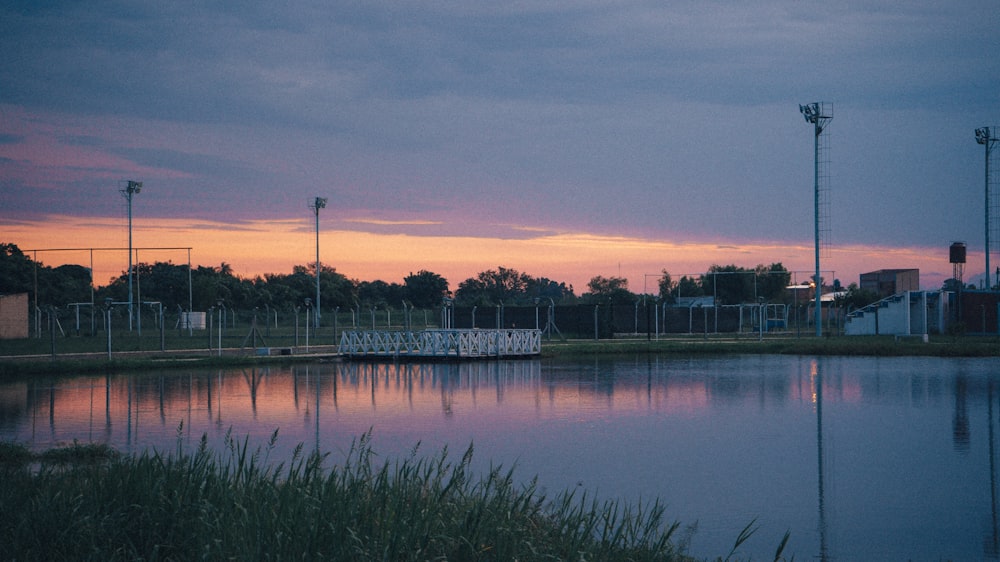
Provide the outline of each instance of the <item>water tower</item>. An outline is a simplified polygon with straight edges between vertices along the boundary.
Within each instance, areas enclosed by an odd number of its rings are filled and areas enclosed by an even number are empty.
[[[964,265],[966,262],[966,244],[963,242],[953,242],[950,247],[949,252],[949,260],[953,267],[953,278],[957,281],[960,288],[964,286],[963,281]]]

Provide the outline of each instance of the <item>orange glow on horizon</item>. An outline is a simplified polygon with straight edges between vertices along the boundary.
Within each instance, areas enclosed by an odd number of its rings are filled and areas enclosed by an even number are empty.
[[[454,291],[463,280],[501,266],[572,285],[577,295],[586,292],[586,283],[594,276],[626,278],[633,293],[655,293],[661,272],[666,269],[676,281],[683,275],[698,275],[714,264],[747,267],[778,262],[794,273],[793,280],[801,282],[810,278],[813,265],[813,247],[808,244],[771,242],[693,241],[675,242],[588,233],[542,233],[526,227],[514,229],[522,236],[515,238],[374,233],[357,230],[320,229],[320,260],[351,279],[400,282],[409,274],[425,269],[445,277]],[[168,261],[177,264],[188,263],[186,250],[145,250],[141,248],[191,248],[191,265],[215,267],[226,262],[238,276],[251,277],[272,273],[290,273],[294,266],[311,264],[315,258],[315,231],[311,219],[231,223],[176,219],[139,220],[133,224],[133,247],[138,249],[138,262]],[[76,249],[72,251],[46,251],[30,256],[48,266],[75,264],[91,267],[88,248],[117,248],[92,252],[95,283],[101,286],[127,269],[127,227],[123,218],[89,218],[54,216],[45,221],[4,224],[4,242],[15,244],[22,250]],[[837,277],[845,285],[858,282],[859,273],[887,268],[919,268],[924,289],[938,289],[951,272],[946,247],[939,249],[848,246],[833,248],[821,263],[826,283]]]

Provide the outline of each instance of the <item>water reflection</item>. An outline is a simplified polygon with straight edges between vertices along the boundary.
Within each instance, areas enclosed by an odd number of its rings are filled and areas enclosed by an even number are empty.
[[[819,361],[814,359],[810,363],[810,378],[812,386],[815,405],[816,419],[817,464],[818,514],[819,559],[824,562],[830,559],[827,546],[827,535],[825,501],[824,455],[823,436],[823,386],[822,373],[819,366]]]
[[[374,449],[386,458],[409,454],[419,441],[424,452],[475,445],[477,462],[515,464],[525,478],[538,475],[541,488],[554,491],[581,486],[601,496],[632,500],[657,496],[667,503],[670,516],[699,527],[691,543],[693,554],[707,557],[726,553],[740,530],[755,517],[762,528],[740,555],[767,558],[787,529],[792,533],[787,552],[803,559],[998,559],[995,393],[995,360],[812,358],[755,356],[702,359],[640,358],[421,364],[330,363],[287,367],[98,376],[0,385],[0,438],[15,439],[39,450],[76,440],[108,443],[124,451],[192,449],[204,434],[212,447],[221,447],[227,432],[261,446],[279,428],[279,441],[270,458],[285,460],[297,444],[332,454],[331,462],[339,460],[357,436],[372,429]]]
[[[966,410],[967,389],[966,386],[967,382],[964,373],[959,372],[956,376],[955,383],[955,409],[953,421],[953,438],[955,450],[961,452],[968,452],[970,444],[969,439],[969,422]]]
[[[993,560],[1000,559],[1000,524],[998,522],[997,485],[995,425],[993,412],[995,381],[991,380],[988,384],[988,458],[990,481],[990,524],[983,541],[983,551],[985,558]]]

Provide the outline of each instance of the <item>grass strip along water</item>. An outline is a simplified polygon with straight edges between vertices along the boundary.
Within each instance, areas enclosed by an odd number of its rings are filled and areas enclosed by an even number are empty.
[[[415,449],[407,459],[378,464],[367,434],[356,441],[342,465],[324,469],[326,455],[302,453],[301,444],[289,464],[271,465],[266,458],[277,437],[276,431],[268,448],[250,451],[246,442],[228,438],[224,453],[209,452],[204,439],[193,454],[148,452],[128,457],[102,445],[78,445],[35,455],[19,444],[0,444],[0,514],[0,541],[9,560],[44,560],[324,559],[329,560],[526,560],[689,561],[676,523],[666,522],[661,503],[627,506],[614,502],[598,502],[568,491],[550,499],[538,493],[534,481],[518,486],[511,471],[496,467],[477,477],[470,468],[473,449],[470,445],[459,462],[451,462],[446,449],[435,456],[420,457]],[[755,530],[752,522],[736,539],[729,560]],[[780,561],[788,535],[774,555]]]
[[[995,336],[956,336],[934,335],[926,343],[920,338],[895,338],[891,336],[843,336],[821,337],[768,336],[763,338],[712,335],[708,336],[674,336],[655,339],[639,337],[598,340],[544,340],[541,347],[541,358],[555,358],[579,355],[623,355],[647,354],[685,356],[737,354],[769,354],[823,356],[906,356],[969,357],[1000,357],[1000,340]],[[233,348],[223,349],[224,353],[194,349],[174,349],[167,351],[116,352],[111,359],[103,353],[81,353],[58,355],[23,355],[15,352],[14,346],[0,342],[0,378],[13,378],[36,375],[69,375],[85,373],[113,373],[134,372],[155,369],[241,366],[267,364],[280,364],[338,359],[337,345],[313,346],[309,352],[293,347],[288,355],[262,356],[254,354],[252,349]]]

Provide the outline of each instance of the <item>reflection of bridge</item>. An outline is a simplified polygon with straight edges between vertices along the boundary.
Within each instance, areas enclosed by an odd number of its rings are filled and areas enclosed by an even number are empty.
[[[445,330],[427,330],[418,332],[373,330],[343,332],[339,352],[346,357],[482,358],[531,356],[540,354],[541,331],[536,329],[449,329]]]

